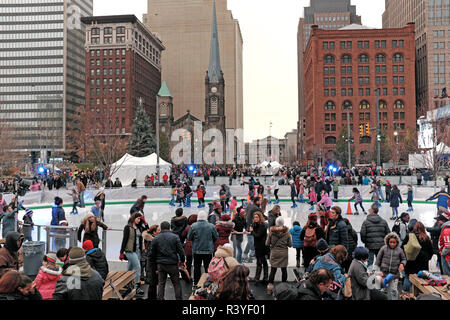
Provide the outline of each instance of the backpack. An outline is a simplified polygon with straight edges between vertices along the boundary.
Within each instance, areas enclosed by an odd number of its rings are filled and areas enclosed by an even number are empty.
[[[273,293],[275,300],[297,300],[299,295],[298,291],[300,287],[301,283],[302,282],[295,283],[291,283],[283,282],[275,286]]]
[[[394,223],[394,225],[392,229],[392,233],[393,232],[400,236],[400,225],[402,222],[400,218],[398,218]]]
[[[415,234],[416,233],[411,232],[409,235],[408,243],[404,246],[404,251],[408,262],[409,261],[415,261],[422,248]]]
[[[224,273],[228,270],[228,266],[224,258],[222,257],[218,258],[214,257],[211,261],[208,268],[209,279],[214,282],[215,281],[219,279],[222,275]]]
[[[307,227],[303,243],[304,247],[315,247],[317,242],[316,229],[317,228],[311,228]]]

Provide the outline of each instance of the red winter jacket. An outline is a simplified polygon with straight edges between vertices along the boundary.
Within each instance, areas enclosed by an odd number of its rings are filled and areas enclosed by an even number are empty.
[[[218,221],[216,224],[216,228],[219,235],[218,239],[215,241],[214,246],[214,250],[215,252],[218,247],[218,246],[222,246],[227,243],[229,243],[229,237],[232,232],[234,227],[234,223],[230,221]]]
[[[442,256],[445,256],[445,260],[450,263],[450,221],[445,223],[442,227],[439,242],[439,251]]]
[[[41,293],[43,300],[51,300],[53,296],[55,290],[56,282],[61,278],[62,270],[60,267],[59,270],[53,270],[43,267],[42,266],[39,272],[34,281],[36,284],[36,289]]]

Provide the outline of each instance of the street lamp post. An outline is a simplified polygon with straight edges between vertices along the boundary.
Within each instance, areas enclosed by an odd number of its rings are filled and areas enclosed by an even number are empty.
[[[380,123],[380,117],[379,113],[380,109],[379,102],[380,88],[376,88],[375,90],[376,92],[377,106],[376,110],[377,128],[377,166],[380,167],[381,167],[381,153],[380,146],[381,148],[380,142],[381,142]]]
[[[157,146],[156,147],[157,159],[157,163],[156,167],[157,173],[158,183],[160,183],[161,182],[160,177],[160,134],[159,129],[160,131],[159,124],[159,95],[156,95],[156,142]]]
[[[398,145],[398,131],[396,131],[398,130],[394,131],[394,133],[396,144],[396,160],[395,164],[397,168],[399,160]]]
[[[350,137],[351,133],[350,126],[350,117],[349,108],[347,105],[347,121],[348,131],[347,129],[348,138],[347,136],[348,142],[348,168],[351,169],[351,144]]]

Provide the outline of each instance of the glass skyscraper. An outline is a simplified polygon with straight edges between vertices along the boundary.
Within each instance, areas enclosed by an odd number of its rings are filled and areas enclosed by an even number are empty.
[[[79,106],[84,105],[85,79],[85,55],[84,51],[85,35],[85,27],[79,18],[93,15],[93,0],[0,0],[0,125],[8,127],[12,132],[15,150],[33,152],[42,150],[61,151],[66,148],[66,131],[74,113]]]

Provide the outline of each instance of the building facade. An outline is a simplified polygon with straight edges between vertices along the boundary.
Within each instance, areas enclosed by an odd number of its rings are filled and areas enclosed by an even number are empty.
[[[297,159],[297,141],[298,133],[296,129],[295,129],[290,132],[286,133],[284,137],[286,142],[286,162],[290,165],[292,165],[296,163]]]
[[[161,56],[164,46],[134,15],[125,15],[121,16],[104,16],[83,18],[82,21],[86,26],[85,62],[86,66],[86,98],[85,105],[91,119],[95,119],[97,124],[102,124],[93,129],[100,134],[122,134],[127,135],[131,134],[137,108],[141,102],[151,120],[152,126],[156,128],[156,96],[161,86]]]
[[[325,30],[336,30],[350,24],[361,24],[361,17],[356,14],[356,6],[351,5],[350,0],[311,0],[310,6],[304,8],[304,13],[303,18],[300,18],[298,27],[297,40],[298,72],[298,117],[297,129],[298,133],[297,154],[299,160],[305,160],[305,130],[306,126],[305,109],[305,99],[304,90],[305,90],[303,77],[304,73],[303,57],[311,32],[311,26],[316,25]]]
[[[379,91],[380,121],[381,132],[393,141],[396,130],[401,142],[407,131],[416,129],[415,80],[413,76],[415,69],[414,40],[414,23],[403,28],[393,29],[370,29],[356,25],[348,26],[336,31],[324,30],[314,26],[304,56],[305,73],[306,127],[306,154],[308,162],[323,165],[327,159],[335,158],[336,143],[343,128],[347,123],[347,111],[349,111],[351,137],[354,141],[355,153],[357,163],[368,163],[370,156],[374,152],[377,138],[377,91]]]
[[[34,153],[35,159],[46,150],[53,151],[63,151],[66,147],[66,130],[74,114],[79,106],[84,104],[84,94],[85,86],[84,51],[85,33],[84,26],[80,21],[80,17],[92,16],[93,10],[93,0],[24,0],[18,1],[0,0],[0,102],[0,122],[11,130],[14,137],[14,150]]]
[[[446,87],[448,92],[450,88],[450,0],[385,0],[385,11],[383,14],[383,28],[396,28],[403,27],[410,22],[415,22],[416,77],[416,89],[417,117],[426,116],[427,112],[450,104],[450,98],[444,99],[440,99],[442,89]]]
[[[211,16],[214,0],[148,0],[148,14],[144,15],[144,23],[161,38],[166,48],[162,62],[162,78],[166,81],[173,95],[174,113],[175,118],[182,117],[188,109],[194,117],[205,121],[205,72],[208,68],[208,60],[210,52]],[[224,98],[227,104],[225,116],[227,128],[243,128],[243,68],[242,51],[243,41],[238,21],[234,19],[231,11],[227,9],[227,0],[216,0],[217,6],[217,23],[220,36],[221,65],[227,87]]]

